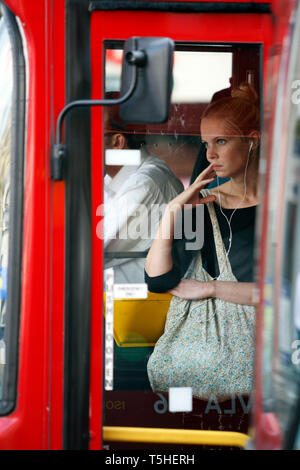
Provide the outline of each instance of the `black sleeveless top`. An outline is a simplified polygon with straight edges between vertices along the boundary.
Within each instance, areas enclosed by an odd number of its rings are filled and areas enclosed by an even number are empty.
[[[232,237],[232,243],[229,258],[233,274],[239,282],[253,282],[254,278],[254,249],[255,227],[256,206],[243,208],[237,209],[234,214],[231,221]],[[166,292],[176,286],[183,277],[197,252],[192,250],[186,250],[185,246],[187,241],[185,238],[180,240],[173,240],[172,249],[173,268],[168,272],[162,275],[151,277],[145,272],[145,281],[148,286],[148,290],[152,292]],[[213,229],[207,207],[205,204],[204,209],[204,243],[201,250],[202,254],[202,260],[204,269],[214,278],[219,275],[219,270],[213,233]],[[229,248],[229,235],[230,233],[228,223],[222,213],[218,204],[214,203],[214,207],[219,224],[222,237],[226,250]],[[234,209],[221,209],[229,220]]]

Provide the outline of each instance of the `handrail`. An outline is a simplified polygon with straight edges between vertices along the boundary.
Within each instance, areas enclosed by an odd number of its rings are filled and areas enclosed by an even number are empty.
[[[124,442],[160,443],[165,444],[183,444],[223,446],[234,446],[244,448],[247,442],[250,438],[247,434],[237,432],[225,431],[211,431],[203,430],[181,429],[159,428],[129,427],[109,426],[103,426],[103,441]]]

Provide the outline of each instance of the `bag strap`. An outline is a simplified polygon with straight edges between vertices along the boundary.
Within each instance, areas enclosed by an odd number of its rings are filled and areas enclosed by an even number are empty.
[[[232,270],[227,254],[222,237],[220,229],[213,202],[211,202],[206,204],[208,209],[212,225],[213,230],[214,238],[219,269],[220,274],[226,272],[232,274]],[[212,194],[209,189],[204,189],[200,191],[204,197],[208,196]]]

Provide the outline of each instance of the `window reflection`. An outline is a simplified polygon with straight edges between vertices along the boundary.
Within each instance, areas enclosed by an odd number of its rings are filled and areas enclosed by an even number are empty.
[[[230,79],[232,72],[232,53],[228,52],[216,52],[186,51],[176,50],[174,54],[174,64],[173,69],[174,85],[171,100],[174,103],[208,103],[216,92],[230,87]],[[106,51],[106,80],[105,88],[107,92],[116,91],[120,91],[121,74],[123,55],[123,51],[119,49],[112,49],[108,48]]]
[[[296,26],[290,30],[293,34],[293,45],[291,49],[285,44],[282,51],[281,65],[276,103],[277,107],[273,139],[272,167],[269,200],[269,214],[267,268],[267,277],[265,287],[264,333],[263,368],[263,411],[268,412],[275,412],[279,421],[284,436],[288,433],[298,392],[299,372],[298,347],[300,317],[299,313],[300,291],[299,275],[300,257],[299,239],[300,235],[300,113],[299,104],[294,103],[292,98],[293,82],[299,78],[300,69],[299,52],[300,43],[299,38],[300,10],[297,12]],[[282,109],[288,111],[283,114]]]
[[[0,87],[1,91],[0,102],[0,400],[2,397],[3,377],[6,358],[6,345],[5,336],[6,314],[7,283],[9,231],[8,222],[9,224],[9,212],[10,192],[9,188],[10,178],[11,129],[11,120],[13,73],[12,68],[12,56],[10,42],[5,24],[2,18],[0,21]]]
[[[194,399],[193,410],[200,416],[193,422],[195,415],[186,413],[171,413],[168,409],[168,397],[151,391],[146,367],[154,345],[163,332],[165,321],[171,298],[169,293],[160,294],[148,293],[147,299],[118,298],[113,301],[114,313],[113,386],[105,392],[104,417],[105,424],[119,426],[125,425],[207,429],[207,407]],[[127,142],[132,137],[140,142],[139,148],[155,158],[156,162],[162,161],[184,188],[188,186],[198,157],[201,144],[200,133],[200,118],[203,111],[212,98],[217,99],[230,94],[230,88],[233,83],[233,52],[211,52],[199,50],[195,47],[193,51],[179,50],[175,51],[174,70],[174,86],[170,116],[167,123],[146,125],[121,123],[116,108],[112,110],[113,118],[108,126],[104,110],[104,146],[106,150],[112,146],[111,135],[123,134]],[[237,404],[238,411],[229,412],[236,404],[225,402],[214,415],[215,422],[211,421],[211,429],[233,429],[234,425],[242,432],[247,432],[248,415],[251,408],[251,400]],[[113,41],[107,41],[106,58],[106,96],[113,92],[117,98],[120,88],[120,78],[122,59],[121,45],[117,43],[113,49]],[[259,73],[259,50],[252,51],[246,48],[247,68],[237,67],[236,83],[247,80],[252,83],[254,75],[249,73],[249,65],[250,57],[256,57],[255,78],[257,84]],[[119,266],[124,266],[128,259],[120,261],[120,254],[110,242],[105,244],[105,267],[114,266],[115,282],[120,282],[118,271]],[[105,161],[105,173],[112,179],[124,168],[132,174],[132,167],[126,163],[126,148],[122,148],[124,157],[120,154],[120,165],[108,165]],[[133,201],[138,192],[140,180],[138,179],[131,198]],[[136,282],[133,276],[129,276],[128,283]],[[144,266],[145,257],[139,259],[140,265]],[[118,203],[118,209],[121,213],[124,207]],[[242,54],[238,51],[236,62]],[[154,195],[154,190],[146,196]],[[153,241],[149,237],[148,246]],[[121,184],[116,189],[121,190]],[[106,303],[106,292],[104,298]]]

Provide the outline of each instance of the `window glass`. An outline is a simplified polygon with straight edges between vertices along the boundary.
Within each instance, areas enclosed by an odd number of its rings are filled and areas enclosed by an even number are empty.
[[[199,130],[199,117],[216,92],[220,93],[220,97],[229,95],[232,82],[233,53],[228,51],[214,52],[198,50],[179,50],[177,45],[174,55],[173,77],[174,83],[171,99],[171,113],[168,122],[162,125],[126,126],[123,130],[128,137],[135,133],[135,140],[140,135],[140,143],[145,144],[150,152],[162,159],[177,176],[186,188],[189,184],[200,145]],[[107,96],[114,97],[118,96],[120,89],[121,73],[123,56],[122,45],[116,41],[107,41],[107,46],[105,50],[105,89]],[[118,108],[111,109],[113,122],[110,123],[110,129],[106,129],[106,135],[113,130],[113,124],[121,126],[118,116]],[[243,80],[247,80],[246,73]]]
[[[193,103],[198,102],[209,102],[216,90],[222,90],[230,86],[229,80],[232,72],[232,52],[195,52],[176,50],[174,56],[174,66],[173,70],[174,82],[174,86],[171,99],[173,103],[189,102]],[[118,49],[106,49],[106,91],[120,91],[121,74],[123,55],[122,50]]]
[[[0,284],[0,383],[0,400],[2,397],[4,370],[6,361],[6,343],[5,336],[6,314],[7,285],[8,263],[9,235],[10,182],[11,144],[11,125],[12,103],[13,78],[12,61],[12,54],[9,36],[3,19],[0,20],[0,87],[1,91],[0,102]]]
[[[300,70],[299,49],[300,45],[299,34],[300,18],[298,10],[295,26],[291,30],[290,41],[286,41],[283,48],[279,80],[275,121],[269,201],[270,201],[269,216],[267,266],[267,273],[265,297],[263,367],[263,408],[265,412],[276,412],[284,437],[288,435],[298,393],[300,353],[300,322],[299,309],[300,295],[299,271],[300,253],[299,248],[300,226],[300,121],[299,78]]]
[[[278,307],[278,346],[279,353],[276,357],[275,368],[275,391],[277,412],[284,432],[288,431],[289,421],[298,393],[299,372],[300,330],[299,302],[300,256],[299,248],[300,228],[300,149],[299,144],[300,140],[300,114],[299,85],[300,63],[299,56],[300,42],[299,38],[300,16],[300,11],[298,11],[296,27],[293,36],[293,42],[288,83],[287,101],[289,99],[289,110],[287,128],[287,149],[285,183],[285,190],[283,196],[283,207],[282,242],[280,248],[282,252],[282,269],[280,275],[280,287]]]
[[[202,424],[193,425],[193,417],[184,413],[173,413],[169,411],[167,394],[152,393],[147,374],[147,363],[156,342],[163,332],[166,316],[171,298],[169,293],[157,294],[148,292],[144,279],[145,258],[157,229],[165,205],[189,185],[201,147],[200,130],[200,116],[210,100],[230,96],[232,85],[245,81],[259,83],[260,65],[259,48],[224,46],[209,46],[177,44],[174,56],[173,88],[169,121],[162,124],[128,124],[120,120],[117,107],[104,108],[104,175],[104,275],[106,288],[104,295],[106,320],[105,349],[105,425],[126,426],[189,428],[201,428]],[[121,42],[107,40],[105,46],[105,91],[107,99],[119,97],[123,46]],[[229,425],[232,413],[225,412]],[[239,58],[243,56],[245,66],[241,66]],[[116,225],[119,231],[116,237]],[[148,217],[150,206],[152,211]]]
[[[275,400],[273,387],[274,375],[274,365],[275,331],[276,327],[275,316],[275,298],[276,254],[278,250],[277,238],[278,238],[279,213],[278,208],[278,193],[277,189],[280,183],[280,166],[281,150],[279,142],[282,136],[281,130],[283,125],[284,114],[279,111],[276,114],[274,124],[274,143],[272,153],[271,183],[270,188],[268,230],[267,257],[265,288],[264,322],[263,337],[262,379],[263,395],[263,408],[265,412],[275,411]],[[283,51],[279,77],[277,95],[277,100],[278,105],[277,110],[282,110],[285,103],[286,67],[288,56],[288,51],[286,46]]]
[[[25,61],[23,53],[23,45],[19,27],[15,16],[1,3],[1,12],[3,16],[0,20],[0,169],[0,413],[6,414],[12,411],[16,403],[18,358],[19,319],[21,288],[22,231],[23,193],[24,145],[25,111],[26,102],[25,83]]]

